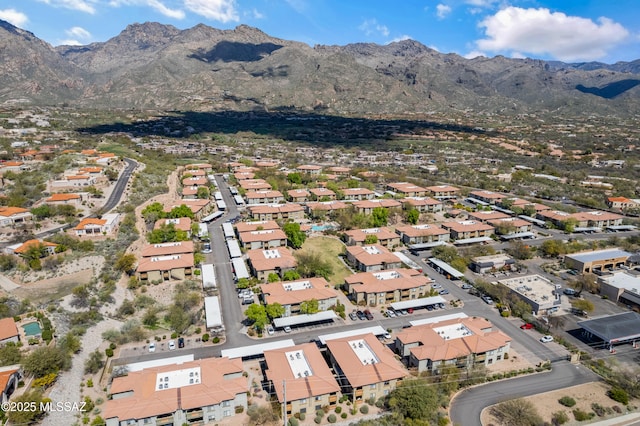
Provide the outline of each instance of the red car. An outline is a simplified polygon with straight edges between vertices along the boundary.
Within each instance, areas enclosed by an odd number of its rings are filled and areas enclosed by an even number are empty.
[[[534,329],[536,327],[531,323],[526,323],[520,326],[520,328],[524,330],[530,329]]]

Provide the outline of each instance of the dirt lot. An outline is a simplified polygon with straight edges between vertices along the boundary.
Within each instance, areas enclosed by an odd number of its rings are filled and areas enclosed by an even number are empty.
[[[533,403],[536,407],[543,420],[550,423],[553,413],[560,411],[564,411],[568,416],[570,420],[565,425],[587,424],[589,422],[577,422],[572,414],[572,410],[578,408],[588,413],[593,411],[591,406],[594,402],[606,408],[617,406],[622,410],[622,413],[626,413],[626,408],[608,397],[606,393],[609,388],[607,385],[601,382],[593,382],[577,386],[560,390],[532,396],[525,399]],[[481,420],[483,425],[499,425],[495,418],[489,414],[491,408],[487,408],[482,413]],[[565,396],[569,396],[576,400],[576,406],[569,408],[560,404],[558,400]],[[597,416],[593,418],[592,422],[619,415],[614,412],[610,415],[606,415],[602,418]],[[640,401],[631,401],[629,406],[638,406]]]

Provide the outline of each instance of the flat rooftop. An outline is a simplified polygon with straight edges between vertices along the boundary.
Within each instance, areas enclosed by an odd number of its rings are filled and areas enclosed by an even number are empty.
[[[522,276],[498,280],[499,283],[535,302],[539,304],[549,303],[556,299],[554,292],[556,289],[555,284],[543,277],[538,275],[530,275],[526,276]]]
[[[578,322],[577,325],[594,335],[598,336],[606,342],[617,343],[636,339],[640,338],[640,314],[633,312],[627,312],[619,314],[613,315]]]
[[[582,253],[566,255],[567,259],[568,258],[574,259],[580,262],[585,263],[603,260],[626,257],[630,257],[632,254],[626,251],[619,249],[607,249],[605,250],[600,250]]]
[[[380,361],[375,353],[364,339],[358,339],[356,340],[351,340],[348,342],[350,347],[363,365],[374,364]]]

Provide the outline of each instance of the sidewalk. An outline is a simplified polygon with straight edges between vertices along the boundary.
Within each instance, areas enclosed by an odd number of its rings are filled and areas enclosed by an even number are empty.
[[[621,416],[620,416],[594,423],[590,423],[591,426],[636,426],[640,425],[640,412],[636,412]]]

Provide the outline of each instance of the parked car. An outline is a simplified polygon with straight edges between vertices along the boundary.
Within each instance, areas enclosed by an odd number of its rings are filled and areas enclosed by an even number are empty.
[[[432,310],[437,309],[432,305],[427,305],[426,309],[429,311],[434,311]]]
[[[156,348],[155,342],[151,342],[149,345],[149,349],[148,347],[149,352],[155,352]]]
[[[397,315],[394,310],[389,309],[385,311],[387,316],[391,318],[393,318],[397,316]]]
[[[408,314],[407,310],[403,309],[401,310],[399,310],[398,313],[403,316],[407,315]]]
[[[268,334],[270,335],[274,335],[275,331],[273,327],[274,326],[268,325],[266,329]]]
[[[445,289],[443,289],[439,291],[439,294],[442,295],[446,295],[450,293],[449,290]]]
[[[184,338],[180,337],[178,340],[178,347],[180,348],[184,348],[185,344],[185,342]]]
[[[211,243],[205,243],[203,247],[202,252],[204,254],[212,253]]]
[[[433,289],[441,289],[442,287],[442,285],[437,283],[433,283],[432,286]]]
[[[283,329],[285,333],[290,333],[291,331],[291,327],[289,326],[285,326]]]
[[[373,320],[374,318],[372,314],[369,310],[365,310],[364,313],[365,316],[367,320]]]
[[[365,320],[366,318],[365,314],[361,311],[359,309],[356,313],[357,316],[359,320]]]
[[[545,335],[540,338],[540,342],[544,343],[548,343],[553,341],[554,340],[552,336],[550,335]]]
[[[174,340],[170,340],[168,344],[169,350],[174,350],[176,349],[176,345]]]
[[[468,283],[464,283],[461,287],[461,288],[466,290],[469,289],[473,288],[473,286],[472,285]]]
[[[485,295],[480,298],[484,301],[484,302],[490,305],[492,305],[494,303],[491,297],[486,295]]]
[[[525,323],[520,326],[521,329],[526,330],[530,329],[534,329],[536,327],[531,323]]]
[[[353,311],[349,313],[349,316],[352,321],[356,321],[358,318],[358,317],[355,311]]]
[[[575,296],[576,292],[574,289],[570,288],[565,288],[563,291],[564,294],[570,296]]]
[[[412,314],[414,311],[414,309],[412,308],[408,308],[407,310],[408,314]]]
[[[384,338],[387,339],[391,339],[391,334],[389,332],[385,332],[383,335]]]

